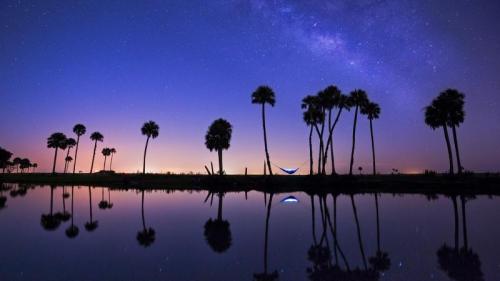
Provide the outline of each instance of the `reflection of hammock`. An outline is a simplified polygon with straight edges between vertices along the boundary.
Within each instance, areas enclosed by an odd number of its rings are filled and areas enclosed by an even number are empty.
[[[302,164],[297,168],[283,168],[277,165],[276,166],[273,162],[273,165],[281,170],[285,173],[291,175],[295,174],[306,162],[305,162]]]

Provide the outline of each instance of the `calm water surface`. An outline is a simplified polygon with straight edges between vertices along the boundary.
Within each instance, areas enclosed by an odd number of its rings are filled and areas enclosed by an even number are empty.
[[[347,195],[319,197],[301,193],[266,195],[260,192],[211,194],[206,191],[194,192],[143,192],[135,190],[121,191],[98,187],[72,186],[61,187],[4,185],[0,203],[0,280],[288,280],[500,280],[500,225],[497,217],[500,212],[500,198],[476,197],[445,197],[431,198],[421,195],[364,194],[352,197]],[[280,201],[290,195],[296,196],[298,203],[284,203]],[[379,231],[377,236],[377,202]]]

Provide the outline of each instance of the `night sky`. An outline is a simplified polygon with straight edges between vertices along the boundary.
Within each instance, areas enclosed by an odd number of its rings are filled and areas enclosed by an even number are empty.
[[[53,151],[46,148],[46,137],[58,131],[74,136],[71,130],[75,123],[84,123],[88,129],[81,141],[77,169],[87,172],[90,166],[92,144],[89,138],[90,132],[99,131],[105,136],[98,148],[116,147],[114,170],[134,172],[141,169],[145,138],[139,130],[144,121],[155,120],[160,126],[160,137],[150,142],[147,170],[151,172],[204,172],[203,165],[216,160],[216,153],[211,153],[204,147],[204,135],[210,123],[220,117],[230,120],[234,127],[231,147],[224,155],[227,173],[242,173],[247,165],[251,173],[262,173],[264,159],[260,107],[250,104],[250,95],[258,85],[267,84],[276,91],[277,104],[267,111],[269,145],[272,163],[288,167],[299,166],[308,159],[308,129],[302,121],[300,102],[302,98],[334,83],[346,94],[356,88],[363,88],[372,100],[381,104],[382,116],[374,122],[379,169],[385,173],[396,167],[403,172],[416,172],[428,169],[443,171],[447,170],[447,156],[442,130],[433,131],[424,124],[423,108],[441,91],[452,86],[466,93],[466,120],[458,132],[464,168],[468,170],[485,171],[500,171],[500,68],[500,1],[437,1],[433,0],[397,1],[355,0],[335,1],[191,0],[169,1],[16,1],[2,0],[0,6],[0,146],[39,164],[39,171],[50,171]],[[353,112],[343,115],[335,135],[335,149],[338,169],[344,173],[349,165]],[[355,165],[369,170],[371,158],[368,122],[364,116],[360,120]],[[100,170],[103,159],[99,153],[95,164]],[[63,167],[63,156],[59,156],[58,171]]]

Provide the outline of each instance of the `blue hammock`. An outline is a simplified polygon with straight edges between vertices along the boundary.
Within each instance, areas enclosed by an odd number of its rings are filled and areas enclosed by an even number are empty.
[[[281,170],[285,173],[289,175],[293,175],[294,174],[303,166],[305,162],[299,167],[297,168],[283,168],[273,163],[273,165]]]

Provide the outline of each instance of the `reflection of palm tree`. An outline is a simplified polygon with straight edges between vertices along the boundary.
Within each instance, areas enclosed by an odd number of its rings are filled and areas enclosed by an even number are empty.
[[[108,203],[105,199],[104,196],[104,187],[101,188],[102,194],[102,198],[98,205],[99,208],[103,210],[108,208]]]
[[[53,213],[53,192],[55,188],[55,186],[50,186],[50,212],[47,214],[42,214],[41,219],[41,224],[44,229],[48,231],[52,231],[56,230],[59,226],[61,222],[60,221]]]
[[[65,201],[68,196],[68,195],[65,191],[65,186],[63,186],[62,189],[62,200],[63,210],[62,212],[58,212],[56,213],[56,217],[62,222],[66,222],[70,219],[71,215],[71,214],[66,211],[66,206]]]
[[[485,281],[481,269],[481,263],[478,255],[473,250],[468,247],[467,235],[466,218],[465,206],[466,200],[464,196],[460,196],[462,205],[462,217],[464,240],[464,247],[459,248],[458,212],[456,196],[454,195],[450,197],[452,198],[454,208],[455,226],[454,236],[455,244],[453,248],[445,244],[438,249],[437,253],[439,266],[451,279],[459,281]]]
[[[7,197],[6,197],[3,195],[4,191],[6,188],[4,184],[0,184],[0,210],[5,208],[6,207]]]
[[[114,204],[111,202],[110,189],[109,187],[108,190],[108,204],[107,208],[109,209],[113,208]]]
[[[276,270],[272,273],[268,273],[268,241],[269,225],[271,209],[272,205],[273,195],[272,193],[270,194],[269,203],[267,204],[266,223],[265,230],[264,251],[264,272],[262,273],[255,273],[254,276],[254,280],[257,281],[269,281],[278,280],[279,276],[278,272]]]
[[[88,232],[92,232],[97,229],[98,225],[98,221],[97,220],[95,221],[93,220],[92,203],[92,191],[90,186],[88,187],[89,191],[89,215],[90,220],[89,221],[85,223],[85,228]]]
[[[381,249],[380,242],[380,231],[379,214],[378,195],[379,194],[375,193],[376,218],[377,238],[377,248],[376,255],[373,257],[369,257],[369,262],[373,269],[379,272],[384,272],[390,269],[391,262],[387,252],[383,252]]]
[[[226,220],[223,220],[222,212],[223,208],[223,199],[224,193],[221,192],[217,194],[219,199],[218,208],[217,219],[213,220],[211,217],[205,224],[204,229],[204,235],[207,242],[214,252],[221,253],[226,251],[230,248],[232,243],[232,239],[230,227],[230,223]]]
[[[144,211],[144,190],[141,191],[142,195],[141,205],[142,223],[143,229],[137,233],[137,234],[136,238],[140,245],[144,247],[148,247],[155,242],[155,231],[152,227],[148,228],[146,226]]]
[[[362,257],[363,263],[365,270],[368,270],[365,253],[364,249],[363,242],[361,234],[361,229],[358,217],[357,210],[354,199],[354,195],[351,194],[351,200],[353,211],[357,229],[357,233],[360,250],[361,255]]]
[[[71,225],[66,229],[65,233],[68,238],[75,238],[79,233],[79,228],[75,225],[74,224],[74,186],[72,186],[71,189]]]

